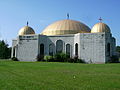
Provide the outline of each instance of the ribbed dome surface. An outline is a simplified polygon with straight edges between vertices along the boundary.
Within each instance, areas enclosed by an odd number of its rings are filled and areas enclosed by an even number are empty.
[[[106,32],[110,33],[110,29],[109,26],[104,23],[100,22],[100,23],[95,24],[92,29],[91,32],[91,33],[95,33]]]
[[[28,26],[23,26],[25,27],[21,28],[18,34],[19,35],[24,35],[35,34],[34,30],[30,27]]]
[[[90,32],[90,28],[86,25],[78,21],[76,21],[67,19],[65,20],[58,21],[52,24],[45,28],[41,34],[46,35],[60,35],[69,34],[84,33],[89,33]]]

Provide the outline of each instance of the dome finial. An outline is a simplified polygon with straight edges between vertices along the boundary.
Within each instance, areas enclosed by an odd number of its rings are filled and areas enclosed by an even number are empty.
[[[67,13],[67,19],[69,19],[69,13]]]
[[[28,25],[28,20],[27,22],[27,27]]]
[[[102,18],[100,16],[99,21],[102,22]]]

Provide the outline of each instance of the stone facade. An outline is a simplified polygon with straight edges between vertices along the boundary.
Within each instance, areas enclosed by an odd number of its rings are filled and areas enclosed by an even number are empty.
[[[23,61],[36,61],[36,59],[37,55],[43,53],[44,55],[48,55],[53,54],[53,55],[56,53],[61,50],[65,53],[70,52],[70,57],[72,58],[76,55],[78,55],[78,57],[88,63],[104,63],[109,61],[111,56],[115,55],[115,38],[112,37],[111,33],[107,33],[104,32],[100,33],[80,33],[76,34],[62,35],[53,35],[49,36],[43,35],[37,34],[39,35],[28,35],[18,36],[17,39],[12,41],[12,55],[10,56],[14,57],[13,56],[18,58],[18,60]],[[69,48],[70,49],[66,49],[68,44]],[[57,41],[59,41],[59,42],[57,45]],[[58,47],[58,51],[57,50]]]

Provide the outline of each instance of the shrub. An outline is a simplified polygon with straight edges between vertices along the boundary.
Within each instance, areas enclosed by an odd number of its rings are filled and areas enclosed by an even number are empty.
[[[15,57],[10,58],[14,61],[20,61]]]
[[[76,63],[78,62],[78,56],[74,56],[73,60],[75,64]]]
[[[53,62],[54,61],[53,56],[44,56],[44,60],[48,62]]]
[[[38,62],[39,61],[44,61],[44,55],[42,55],[38,54],[36,58]]]
[[[67,62],[68,56],[67,54],[63,53],[56,53],[53,57],[56,62]]]
[[[74,63],[74,59],[72,58],[68,58],[67,61],[71,63]]]
[[[75,58],[70,58],[69,57],[68,62],[73,63],[85,63],[85,61],[81,59],[78,58],[78,56],[73,57]]]
[[[42,56],[38,54],[36,59],[38,60],[36,61],[41,61],[54,62],[64,62],[77,63],[85,63],[84,60],[80,59],[78,59],[78,56],[73,57],[75,58],[70,58],[69,55],[68,55],[64,53],[56,53],[56,54],[52,56],[46,55],[47,56]]]
[[[78,59],[77,63],[86,63],[84,60],[80,59]]]
[[[111,57],[110,63],[118,63],[119,61],[119,60],[118,56],[114,55]]]

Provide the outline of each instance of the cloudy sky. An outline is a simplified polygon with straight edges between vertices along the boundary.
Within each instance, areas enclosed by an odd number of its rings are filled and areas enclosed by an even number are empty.
[[[0,0],[0,38],[6,40],[11,47],[12,39],[14,39],[18,35],[19,29],[26,25],[26,22],[29,21],[29,26],[30,26],[34,29],[37,34],[41,33],[44,28],[48,25],[58,20],[66,19],[66,14],[69,13],[70,15],[70,19],[75,20],[82,22],[87,25],[91,28],[93,27],[93,25],[99,22],[99,17],[102,17],[104,23],[105,23],[110,27],[114,37],[117,39],[117,45],[120,45],[120,27],[119,29],[120,23],[120,0]]]

